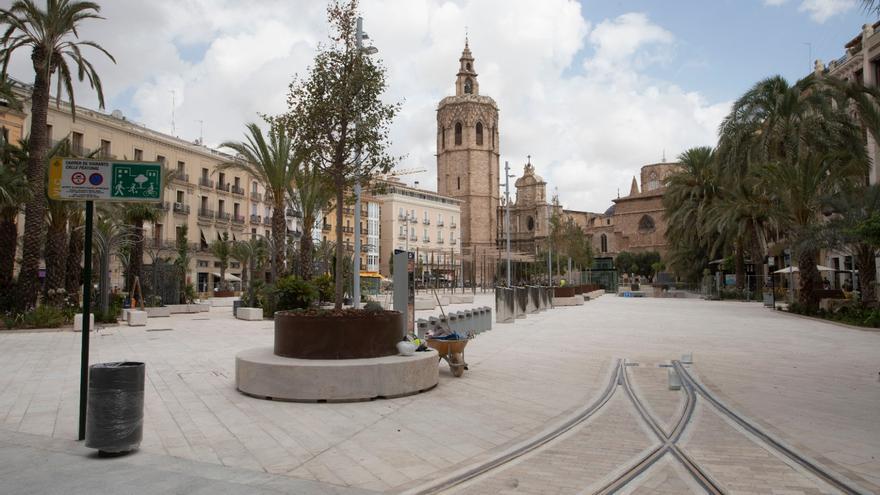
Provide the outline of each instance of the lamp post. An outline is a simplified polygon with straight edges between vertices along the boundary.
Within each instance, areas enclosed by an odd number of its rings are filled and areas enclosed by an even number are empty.
[[[505,219],[506,257],[507,287],[512,287],[511,274],[511,258],[510,235],[510,207],[509,184],[509,180],[510,176],[509,171],[509,162],[505,161]]]
[[[355,199],[354,226],[354,246],[352,300],[352,305],[355,309],[360,307],[360,262],[361,240],[361,188],[360,179],[358,178],[355,183],[354,188]],[[378,49],[372,46],[364,47],[363,40],[368,38],[367,34],[363,31],[363,17],[358,17],[356,23],[356,42],[357,50],[366,55],[371,55],[377,53]],[[360,157],[360,152],[358,151],[357,161]]]

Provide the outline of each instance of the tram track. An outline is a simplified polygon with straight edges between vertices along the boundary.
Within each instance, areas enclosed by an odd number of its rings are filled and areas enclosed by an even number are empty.
[[[682,384],[697,393],[719,412],[747,431],[769,447],[800,466],[825,483],[847,495],[868,495],[871,493],[864,490],[842,476],[822,466],[814,460],[798,452],[792,447],[768,433],[752,422],[743,417],[725,404],[690,374],[680,361],[673,361],[673,365],[682,380]]]
[[[719,481],[683,448],[678,444],[692,423],[698,400],[705,400],[707,406],[718,411],[752,435],[752,440],[762,443],[802,467],[820,481],[847,495],[864,495],[868,493],[841,476],[827,469],[765,432],[724,404],[695,379],[679,361],[672,361],[672,368],[680,378],[682,391],[685,395],[684,405],[667,433],[639,396],[630,380],[628,367],[639,365],[618,359],[610,369],[608,382],[600,394],[588,405],[556,427],[512,448],[499,456],[474,466],[470,466],[424,485],[402,492],[406,494],[433,494],[455,489],[473,480],[501,471],[505,465],[540,449],[574,428],[590,420],[607,405],[619,388],[633,406],[639,420],[645,424],[657,443],[647,448],[640,457],[623,471],[589,492],[604,495],[614,494],[628,488],[668,454],[706,494],[723,495],[727,493]]]

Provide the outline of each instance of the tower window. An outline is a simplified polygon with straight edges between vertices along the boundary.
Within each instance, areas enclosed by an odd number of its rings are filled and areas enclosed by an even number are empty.
[[[460,177],[457,177],[457,189],[460,190],[461,188],[461,182]]]
[[[442,130],[441,145],[442,149],[445,149],[446,141],[446,131],[445,126]]]
[[[483,124],[478,122],[476,125],[476,145],[481,146],[483,145]]]
[[[600,238],[600,252],[605,253],[609,252],[608,251],[608,243],[606,234],[603,233]]]
[[[461,145],[462,143],[462,125],[459,121],[455,125],[455,145]]]
[[[469,63],[466,63],[466,70],[471,71],[472,69],[471,63],[467,62]]]
[[[473,83],[471,79],[466,77],[464,85],[464,92],[467,94],[472,94],[473,90]]]

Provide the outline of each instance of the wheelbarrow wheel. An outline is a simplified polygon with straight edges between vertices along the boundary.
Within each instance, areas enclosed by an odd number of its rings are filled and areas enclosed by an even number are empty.
[[[462,376],[465,369],[465,365],[462,353],[455,353],[451,355],[450,364],[450,368],[454,376],[458,377]]]

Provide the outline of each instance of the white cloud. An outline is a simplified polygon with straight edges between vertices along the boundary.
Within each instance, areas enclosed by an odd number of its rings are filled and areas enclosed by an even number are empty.
[[[649,76],[650,69],[675,60],[675,36],[639,12],[608,19],[586,20],[577,1],[569,0],[363,0],[364,25],[388,70],[389,100],[404,103],[392,129],[393,153],[407,156],[402,167],[427,167],[428,173],[407,178],[429,188],[435,185],[436,104],[452,91],[467,25],[482,92],[499,103],[502,161],[509,160],[515,172],[520,173],[527,154],[567,207],[604,211],[619,188],[625,193],[641,165],[658,161],[664,149],[670,160],[687,147],[714,143],[717,126],[728,104],[707,102],[701,95]],[[199,136],[201,119],[207,144],[242,138],[245,122],[258,121],[258,114],[284,112],[287,87],[295,73],[303,74],[314,56],[317,43],[326,39],[325,3],[306,0],[265,0],[257,3],[228,0],[116,0],[104,3],[105,21],[86,23],[82,36],[100,42],[118,58],[115,66],[94,54],[112,109],[130,100],[130,117],[159,130],[171,132],[171,90],[175,93],[176,134],[190,140]],[[16,59],[12,74],[27,81],[33,79],[24,51]],[[182,56],[181,47],[203,47],[203,57]],[[88,90],[79,91],[79,101],[95,107],[96,101]]]
[[[856,0],[804,0],[799,7],[798,11],[807,12],[813,20],[819,23],[824,23],[827,19],[850,10],[856,6]]]
[[[770,6],[778,6],[783,4],[787,2],[789,0],[763,0],[765,5]]]

